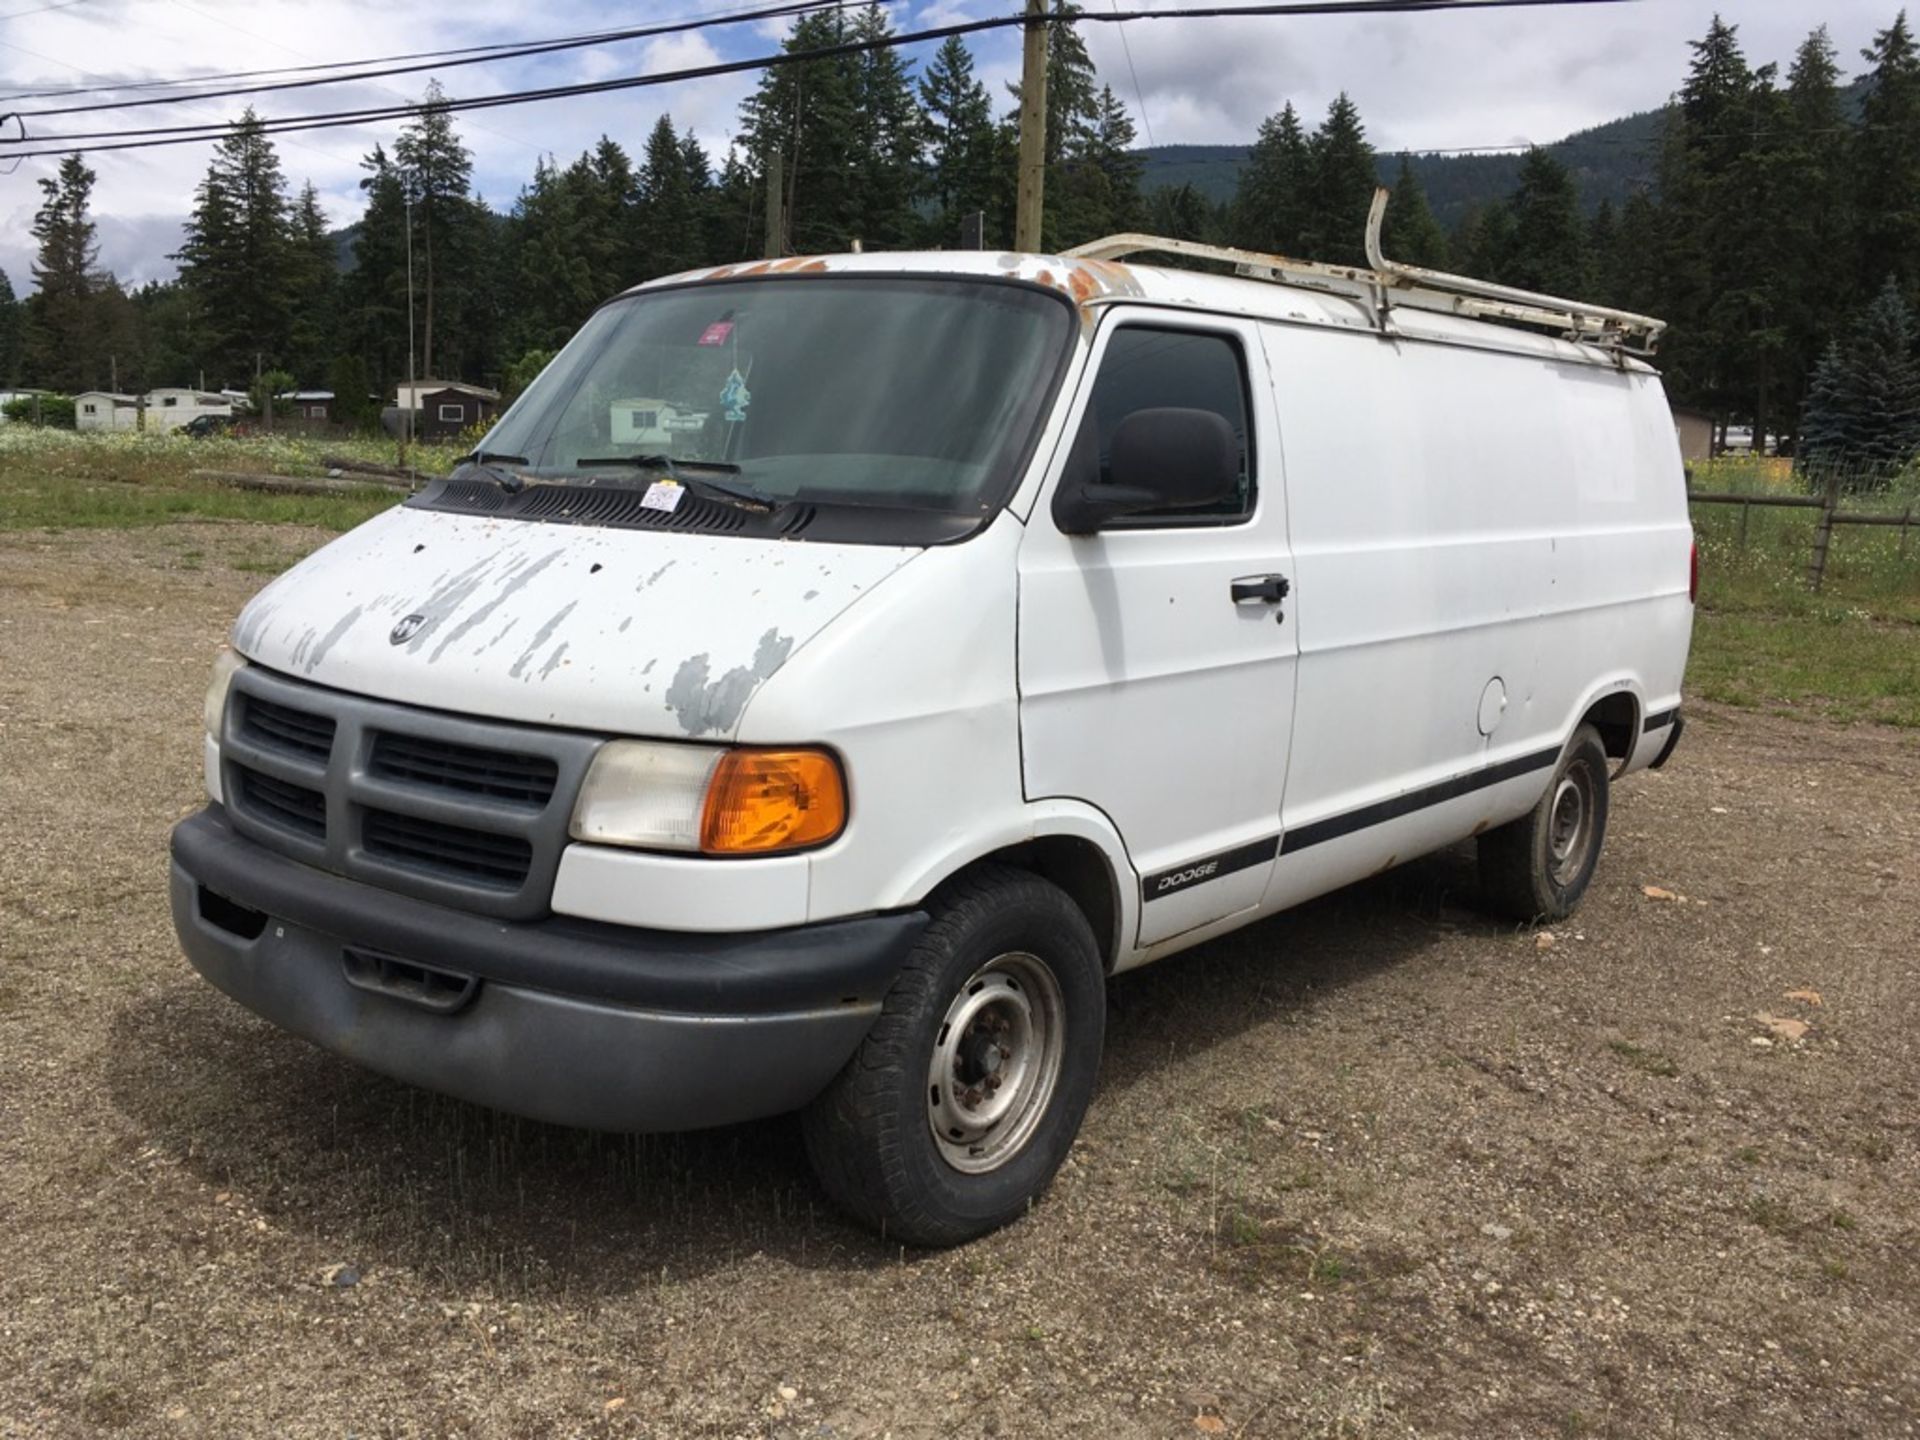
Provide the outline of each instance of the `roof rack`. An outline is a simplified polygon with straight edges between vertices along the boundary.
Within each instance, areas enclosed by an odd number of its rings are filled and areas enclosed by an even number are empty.
[[[1393,306],[1523,325],[1625,354],[1652,356],[1667,323],[1652,317],[1387,260],[1381,248],[1382,223],[1391,191],[1379,186],[1370,207],[1365,239],[1369,268],[1334,265],[1235,248],[1136,233],[1116,234],[1065,251],[1069,257],[1112,260],[1143,253],[1161,253],[1231,263],[1239,275],[1321,290],[1368,301],[1381,331],[1387,333]]]

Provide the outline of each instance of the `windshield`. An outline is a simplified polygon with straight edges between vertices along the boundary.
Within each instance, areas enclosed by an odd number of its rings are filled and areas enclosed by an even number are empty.
[[[690,484],[711,478],[771,499],[970,513],[1003,503],[1051,392],[1072,332],[1071,308],[1035,287],[977,280],[822,277],[708,283],[619,299],[598,311],[487,436],[484,452],[524,458],[527,473],[554,479],[616,474],[626,468],[683,467]]]

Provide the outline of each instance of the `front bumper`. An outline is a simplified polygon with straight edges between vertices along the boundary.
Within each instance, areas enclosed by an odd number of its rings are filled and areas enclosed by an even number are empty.
[[[561,917],[519,923],[486,918],[382,890],[289,860],[238,834],[215,804],[177,826],[172,837],[171,901],[176,929],[189,962],[211,983],[262,1017],[339,1055],[397,1079],[531,1118],[608,1130],[667,1131],[730,1123],[791,1110],[813,1099],[850,1057],[878,1015],[881,1000],[928,918],[917,911],[745,934],[694,934],[631,929]]]

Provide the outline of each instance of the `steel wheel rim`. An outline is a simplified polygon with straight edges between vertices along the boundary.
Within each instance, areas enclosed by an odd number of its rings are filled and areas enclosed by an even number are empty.
[[[1058,1082],[1064,1054],[1064,1005],[1058,980],[1044,961],[1027,952],[1008,952],[984,964],[957,990],[936,1033],[928,1070],[928,1123],[942,1160],[962,1173],[986,1173],[1004,1164],[1026,1147],[1046,1113]]]
[[[1594,809],[1594,783],[1591,769],[1585,761],[1577,761],[1566,770],[1556,784],[1548,821],[1549,870],[1554,883],[1564,886],[1577,876],[1591,850]]]

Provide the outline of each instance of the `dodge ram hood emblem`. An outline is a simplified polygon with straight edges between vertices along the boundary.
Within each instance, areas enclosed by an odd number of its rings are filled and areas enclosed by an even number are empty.
[[[392,629],[389,636],[390,643],[397,646],[405,643],[416,635],[426,623],[426,616],[421,613],[413,613],[402,618]]]

